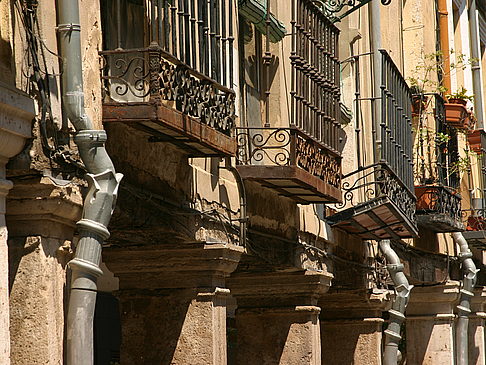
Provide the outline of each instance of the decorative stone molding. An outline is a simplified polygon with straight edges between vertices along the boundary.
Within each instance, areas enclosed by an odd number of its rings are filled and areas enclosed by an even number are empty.
[[[19,153],[23,148],[26,140],[31,137],[31,129],[32,121],[35,116],[35,112],[33,100],[26,94],[5,84],[0,82],[0,160],[4,159],[5,164],[8,158],[12,157]]]
[[[280,307],[292,307],[295,312],[295,307],[310,306],[315,307],[320,297],[329,289],[333,277],[330,273],[308,270],[303,271],[289,272],[268,272],[236,274],[231,276],[227,281],[227,285],[231,290],[238,303],[238,310],[251,308]]]
[[[10,236],[21,236],[40,235],[46,237],[72,240],[75,229],[75,223],[80,219],[82,211],[82,197],[78,188],[73,186],[56,186],[48,177],[42,177],[26,180],[18,180],[9,195],[7,202],[8,206],[7,219]]]
[[[407,321],[416,318],[435,318],[438,320],[444,320],[448,318],[452,315],[451,320],[454,318],[454,314],[455,306],[459,297],[460,283],[457,281],[448,281],[443,285],[420,287],[416,286],[412,291],[406,313]]]
[[[103,252],[103,260],[107,266],[120,280],[120,290],[136,288],[138,289],[203,288],[225,287],[224,282],[226,277],[236,269],[240,258],[244,250],[243,247],[227,244],[213,244],[195,243],[193,244],[181,244],[175,245],[165,244],[130,247],[107,247]]]
[[[347,320],[352,321],[368,319],[370,320],[381,319],[383,312],[390,309],[394,295],[392,291],[388,290],[375,290],[371,291],[366,290],[342,291],[325,294],[321,299],[319,304],[322,309],[321,320],[326,321]]]

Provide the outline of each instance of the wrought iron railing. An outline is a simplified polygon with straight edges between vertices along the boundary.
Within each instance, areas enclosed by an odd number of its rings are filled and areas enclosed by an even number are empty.
[[[417,201],[417,208],[416,215],[429,214],[440,214],[448,216],[453,220],[459,222],[462,220],[461,215],[461,196],[451,189],[441,186],[422,186],[416,187]]]
[[[235,115],[235,93],[184,64],[154,44],[149,48],[130,50],[124,50],[104,51],[99,53],[104,58],[104,66],[102,70],[102,78],[105,102],[146,102],[155,98],[169,102],[173,102],[173,106],[178,110],[186,114],[199,119],[205,124],[223,133],[229,135],[234,125]]]
[[[366,167],[356,172],[343,176],[343,182],[342,186],[343,196],[343,202],[336,206],[338,209],[351,206],[354,207],[362,203],[385,197],[394,203],[401,212],[410,222],[414,222],[415,212],[415,197],[404,184],[387,163],[378,163]]]
[[[291,63],[292,67],[291,84],[291,124],[304,131],[319,141],[332,151],[337,152],[339,148],[340,129],[339,116],[340,108],[338,42],[339,31],[326,17],[320,9],[316,6],[314,1],[308,0],[294,0],[292,10],[292,40]]]
[[[356,78],[355,127],[357,146],[357,169],[343,176],[343,203],[336,206],[338,209],[355,207],[375,199],[386,198],[394,203],[396,207],[410,222],[414,222],[415,206],[415,200],[413,176],[412,146],[411,93],[403,77],[386,51],[381,50],[379,54],[381,61],[381,94],[365,98],[361,89],[359,55],[353,58]],[[374,163],[365,165],[366,160],[362,145],[365,138],[369,138],[372,145]],[[371,117],[367,124],[363,119],[362,104],[367,102],[371,103]],[[379,101],[380,108],[372,107]],[[377,125],[376,120],[380,121]]]
[[[420,185],[433,184],[457,189],[460,183],[459,168],[459,159],[457,130],[446,124],[444,99],[438,94],[422,94],[418,95],[414,95],[414,100],[421,100],[420,110],[416,114],[418,118],[416,131],[417,137],[415,157],[415,184]],[[429,121],[429,117],[433,117],[435,122],[435,126],[430,127],[432,123]]]
[[[127,0],[117,0],[112,2],[110,6],[103,4],[103,12],[105,44],[110,49],[131,49],[139,47],[147,47],[153,43],[157,44],[161,49],[189,67],[225,86],[229,87],[233,86],[234,41],[233,28],[236,10],[235,0]]]
[[[411,92],[405,80],[391,58],[386,51],[380,50],[382,63],[381,88],[381,100],[382,104],[380,130],[381,128],[381,152],[380,159],[388,164],[409,191],[413,192],[414,183],[413,175],[412,146],[413,148],[412,133],[411,106]]]
[[[341,160],[340,156],[333,152],[316,140],[300,130],[294,127],[286,128],[237,128],[236,138],[238,146],[237,155],[237,164],[242,165],[283,166],[296,166],[319,178],[326,183],[336,188],[340,188],[341,178]]]

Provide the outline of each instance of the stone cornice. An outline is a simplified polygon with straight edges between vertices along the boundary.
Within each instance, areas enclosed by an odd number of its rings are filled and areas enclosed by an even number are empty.
[[[224,286],[224,281],[227,276],[236,269],[244,249],[242,247],[229,244],[208,244],[200,243],[171,245],[171,242],[161,242],[157,244],[131,247],[106,247],[103,251],[103,260],[107,266],[120,280],[120,290],[137,288],[144,289],[183,288]]]
[[[40,235],[40,236],[66,239],[71,240],[74,233],[76,221],[80,220],[82,209],[82,198],[80,193],[76,187],[62,187],[54,185],[47,177],[16,181],[14,187],[10,192],[7,199],[7,212],[6,217],[9,230],[9,236],[13,237],[18,236]]]
[[[35,116],[34,102],[28,95],[3,83],[0,83],[0,156],[4,158],[9,158],[17,154],[23,149],[26,139],[31,137],[31,133],[32,121]]]

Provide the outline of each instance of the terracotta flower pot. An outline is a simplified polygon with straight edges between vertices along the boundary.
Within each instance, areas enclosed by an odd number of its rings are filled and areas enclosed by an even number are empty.
[[[467,225],[466,230],[471,231],[482,231],[486,230],[486,221],[485,217],[479,216],[469,216],[467,221]]]
[[[437,186],[415,186],[415,194],[417,198],[416,210],[435,210],[435,201]]]
[[[454,127],[458,129],[471,129],[471,122],[468,111],[464,105],[451,103],[445,103],[446,121],[449,125]]]
[[[481,136],[486,133],[483,129],[479,129],[471,132],[467,135],[467,137],[471,150],[477,153],[481,153],[482,146],[481,141]]]

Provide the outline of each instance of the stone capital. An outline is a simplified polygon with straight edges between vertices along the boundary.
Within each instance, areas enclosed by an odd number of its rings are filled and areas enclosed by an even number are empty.
[[[460,283],[457,281],[449,281],[442,285],[422,287],[417,286],[412,289],[409,302],[407,307],[406,314],[407,320],[429,318],[435,320],[449,320],[450,318],[454,318],[454,313],[460,293]]]
[[[345,290],[328,293],[321,297],[319,305],[322,309],[321,316],[321,320],[348,320],[352,321],[368,319],[372,320],[373,318],[381,319],[383,312],[390,309],[394,296],[394,292],[389,290]]]
[[[131,247],[107,247],[103,252],[103,260],[107,266],[120,280],[120,289],[126,289],[137,288],[142,289],[187,288],[206,287],[210,288],[219,287],[225,288],[224,282],[226,277],[235,270],[244,251],[242,247],[229,244],[212,244],[196,243],[190,244],[167,245],[163,244]]]
[[[31,133],[32,121],[35,116],[34,102],[28,95],[17,89],[11,87],[3,83],[0,83],[0,163],[5,164],[8,158],[12,157],[17,154],[23,149],[26,139],[31,137]]]
[[[473,313],[476,312],[477,314],[486,312],[486,288],[484,287],[476,287],[474,290],[474,297],[471,298],[471,309]]]
[[[287,272],[271,272],[239,273],[231,276],[227,281],[227,285],[231,290],[232,294],[237,300],[239,309],[244,308],[285,307],[292,307],[294,311],[297,305],[302,308],[316,308],[319,297],[325,293],[329,288],[333,276],[328,273],[318,271],[304,270],[305,271]]]
[[[9,229],[9,237],[40,236],[71,240],[75,230],[75,224],[81,217],[83,203],[81,194],[76,186],[58,186],[52,183],[52,181],[46,177],[40,177],[27,180],[16,180],[13,188],[8,195],[7,204],[7,212],[6,216]]]

